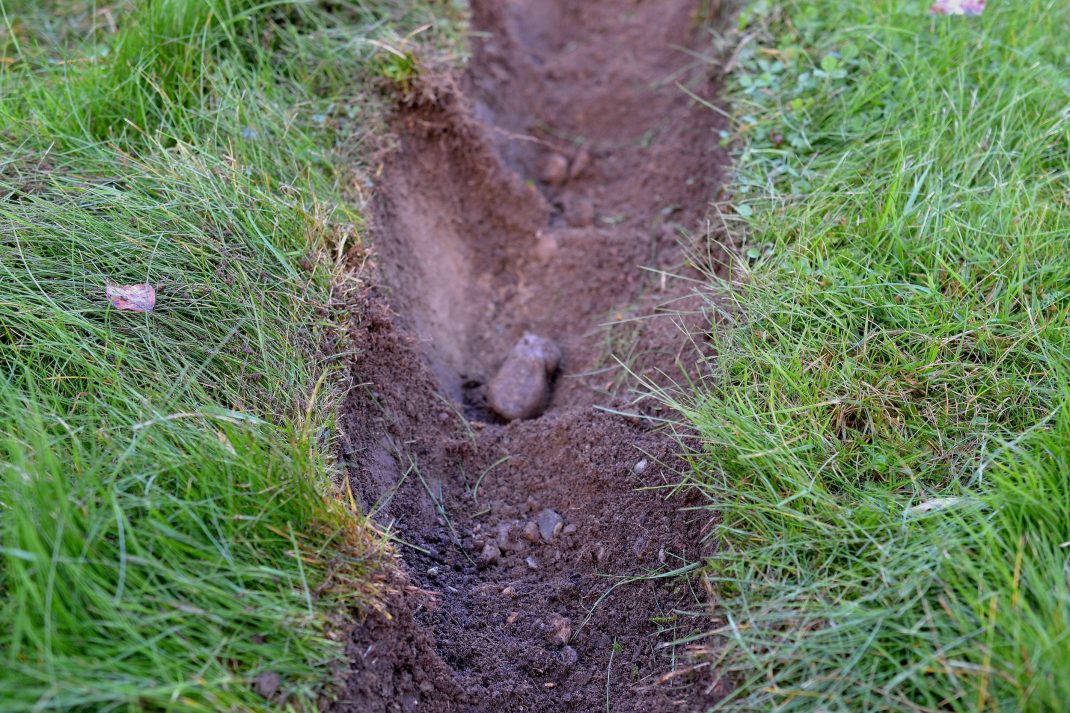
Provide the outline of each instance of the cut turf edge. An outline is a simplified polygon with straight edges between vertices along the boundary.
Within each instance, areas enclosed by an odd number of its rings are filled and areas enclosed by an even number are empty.
[[[5,275],[0,292],[0,601],[0,696],[4,710],[81,709],[243,710],[312,708],[328,694],[349,612],[376,607],[392,556],[384,538],[331,491],[333,407],[344,388],[339,361],[349,351],[339,304],[351,282],[340,270],[345,253],[359,249],[364,177],[356,160],[378,122],[373,78],[383,73],[377,42],[405,46],[395,29],[431,23],[432,33],[450,31],[449,22],[419,3],[335,4],[331,14],[300,2],[163,2],[90,9],[81,4],[5,1],[3,11],[0,124],[0,264]],[[107,279],[123,285],[151,281],[159,293],[155,312],[140,315],[111,308],[103,291]]]
[[[699,388],[665,396],[701,437],[690,476],[715,504],[724,551],[707,564],[707,577],[718,597],[714,613],[712,664],[735,684],[723,710],[1057,710],[1066,699],[1070,602],[1067,575],[1067,417],[1070,260],[1067,256],[1068,95],[1061,39],[1070,29],[1070,11],[1060,3],[1041,2],[1025,14],[1009,3],[991,3],[982,18],[928,18],[925,3],[892,0],[869,3],[750,2],[739,15],[729,84],[739,164],[731,203],[722,206],[724,222],[742,243],[734,284],[710,284],[717,296],[710,309],[732,324],[713,329],[717,354]]]

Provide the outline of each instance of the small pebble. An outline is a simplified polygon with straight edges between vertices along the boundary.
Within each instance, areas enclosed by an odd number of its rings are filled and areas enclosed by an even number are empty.
[[[529,568],[533,570],[538,570],[539,566],[534,556],[530,556],[526,558],[526,563]]]
[[[536,543],[540,541],[540,534],[538,525],[533,521],[529,521],[522,530],[522,537],[526,540],[532,543]]]
[[[520,616],[520,612],[511,612],[506,619],[506,623],[510,625],[514,624],[518,620]]]
[[[558,153],[551,153],[544,161],[540,173],[540,180],[553,186],[558,186],[563,184],[567,179],[569,175],[569,162],[566,157]]]
[[[281,677],[278,673],[271,671],[267,671],[258,675],[255,680],[255,689],[258,694],[265,698],[271,699],[277,692],[281,684]]]
[[[512,525],[508,523],[499,523],[497,530],[497,544],[499,548],[503,550],[508,548],[512,529]]]
[[[440,570],[438,566],[432,566],[427,569],[427,574],[432,577],[435,577],[439,574]]]
[[[483,547],[479,557],[480,562],[484,564],[489,565],[497,563],[502,553],[496,543],[488,542]]]
[[[549,618],[549,628],[547,634],[550,641],[559,646],[563,646],[567,644],[572,632],[570,619],[559,615],[555,614]]]
[[[633,468],[634,475],[642,475],[647,469],[649,465],[647,459],[644,458],[636,463]]]
[[[559,653],[558,658],[563,665],[570,667],[576,664],[578,660],[578,653],[572,646],[564,646]]]
[[[566,535],[573,535],[578,529],[578,525],[571,523],[563,528],[563,533]]]
[[[551,509],[543,509],[537,517],[537,526],[542,539],[546,542],[552,541],[555,536],[560,533],[563,526],[563,519],[557,512]]]

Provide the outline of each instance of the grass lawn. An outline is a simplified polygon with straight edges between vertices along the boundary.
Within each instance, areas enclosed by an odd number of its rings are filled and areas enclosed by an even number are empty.
[[[930,17],[926,0],[757,0],[746,5],[731,38],[737,48],[728,81],[739,164],[727,224],[747,241],[737,283],[720,286],[733,327],[719,329],[708,377],[694,395],[677,404],[703,438],[693,456],[695,476],[721,514],[717,535],[726,545],[706,569],[718,595],[714,665],[737,683],[725,710],[849,710],[1058,711],[1070,700],[1070,356],[1070,3],[991,0],[981,17]]]
[[[0,710],[132,710],[205,711],[312,708],[341,652],[335,615],[345,606],[374,606],[383,539],[330,494],[331,407],[342,385],[334,372],[341,361],[320,350],[333,329],[332,292],[343,253],[359,245],[361,176],[356,171],[362,140],[375,124],[375,92],[357,79],[389,72],[374,41],[401,42],[395,31],[441,21],[418,3],[339,1],[325,4],[285,0],[159,0],[148,2],[0,1]],[[118,284],[153,283],[159,295],[154,313],[123,312],[110,306],[104,290],[108,280]]]

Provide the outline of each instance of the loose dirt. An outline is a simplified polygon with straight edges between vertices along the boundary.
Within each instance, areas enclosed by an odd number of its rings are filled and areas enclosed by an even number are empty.
[[[350,367],[354,386],[343,410],[343,455],[352,492],[397,537],[403,575],[388,615],[375,615],[355,630],[349,644],[351,663],[338,711],[624,711],[699,710],[723,693],[714,672],[689,669],[685,650],[670,643],[693,633],[694,613],[706,607],[705,593],[687,573],[712,545],[704,536],[709,517],[692,494],[675,493],[681,467],[675,441],[643,417],[619,415],[637,408],[619,396],[621,381],[607,370],[607,321],[677,298],[658,272],[680,267],[679,232],[701,232],[709,200],[719,188],[724,157],[718,149],[719,118],[680,89],[708,98],[714,93],[705,64],[688,51],[702,45],[696,2],[685,0],[485,0],[473,2],[474,55],[463,77],[432,82],[420,96],[399,109],[394,125],[400,144],[387,161],[377,192],[375,243],[382,283],[356,309],[351,334],[360,351]],[[544,415],[506,424],[487,407],[487,386],[519,340],[528,332],[554,341],[562,353]],[[638,362],[645,371],[672,370],[681,351],[660,327],[657,347]]]

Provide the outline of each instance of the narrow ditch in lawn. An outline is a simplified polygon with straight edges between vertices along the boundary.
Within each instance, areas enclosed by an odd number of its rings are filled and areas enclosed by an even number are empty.
[[[720,120],[679,87],[708,98],[714,90],[706,66],[689,51],[703,41],[694,0],[537,0],[501,2],[473,1],[474,56],[464,76],[436,83],[395,118],[400,145],[388,160],[378,187],[375,246],[382,271],[382,294],[368,295],[352,328],[360,353],[352,365],[353,388],[343,411],[343,453],[353,493],[399,538],[406,581],[388,616],[374,616],[355,632],[349,646],[351,665],[337,710],[624,711],[693,710],[721,693],[709,671],[675,676],[687,664],[679,648],[663,645],[693,632],[692,613],[707,606],[697,581],[669,574],[701,559],[707,513],[682,510],[695,502],[669,495],[679,467],[674,440],[645,420],[615,414],[629,407],[605,388],[603,324],[615,311],[673,298],[656,271],[680,265],[677,231],[699,231],[725,162],[716,138]],[[529,351],[556,352],[552,360],[514,352],[526,334]]]

